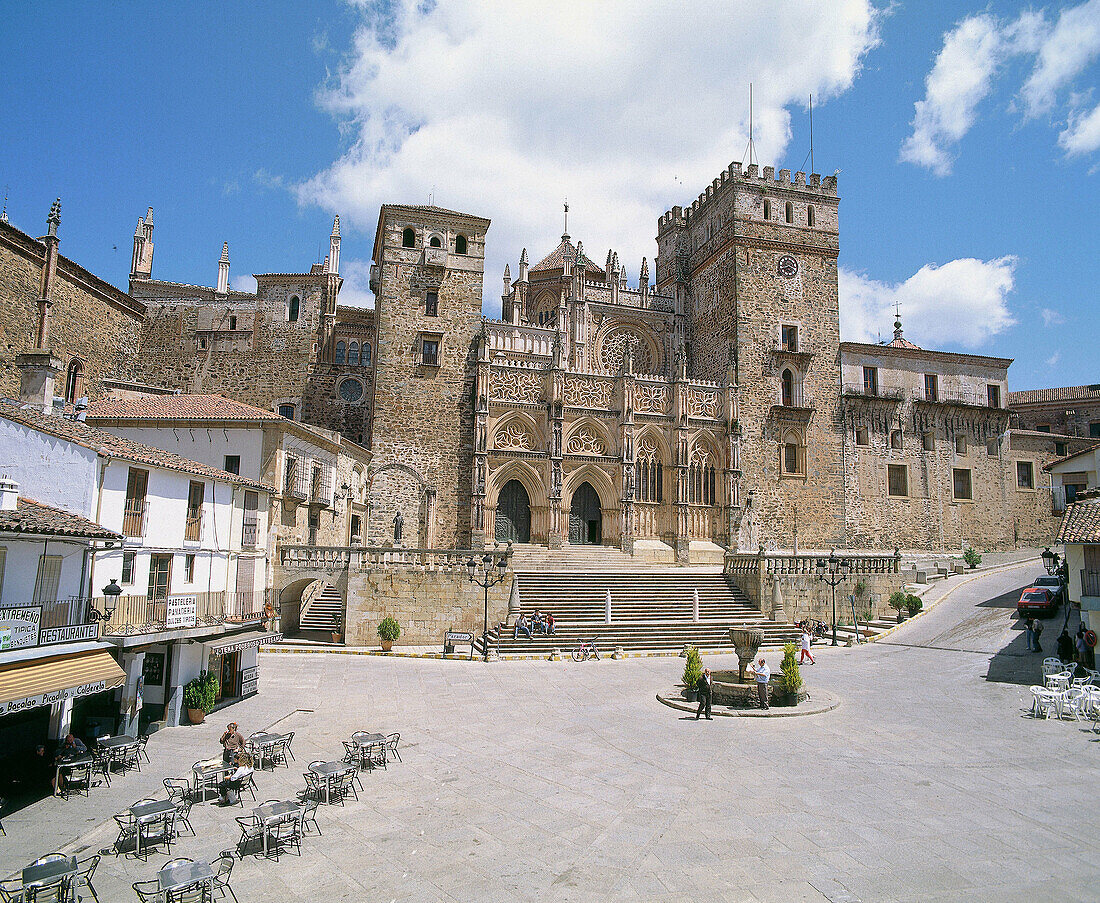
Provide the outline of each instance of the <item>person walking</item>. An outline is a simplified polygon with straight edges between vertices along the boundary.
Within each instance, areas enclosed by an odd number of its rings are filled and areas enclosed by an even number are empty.
[[[223,764],[234,764],[236,758],[245,745],[245,739],[239,731],[237,723],[228,723],[226,731],[222,735],[219,742],[223,747]]]
[[[1037,619],[1033,619],[1033,652],[1042,652],[1042,648],[1040,642],[1040,638],[1043,631],[1043,627],[1041,621]]]
[[[1074,663],[1074,656],[1075,648],[1074,643],[1067,630],[1063,629],[1056,642],[1056,652],[1059,659],[1068,664]]]
[[[1029,652],[1034,651],[1035,643],[1034,618],[1030,616],[1026,618],[1025,625],[1025,633],[1026,651]]]
[[[756,664],[751,667],[756,679],[758,697],[762,708],[766,710],[769,709],[768,695],[768,686],[771,674],[770,669],[766,662],[765,657],[761,656]]]
[[[712,698],[711,670],[708,668],[703,670],[703,674],[697,685],[697,690],[699,697],[699,706],[695,717],[697,721],[701,715],[705,711],[705,716],[707,720],[712,720],[711,708]]]
[[[810,650],[812,641],[812,638],[807,628],[803,627],[801,637],[801,651],[799,661],[800,665],[808,658],[811,665],[815,663],[814,659]]]

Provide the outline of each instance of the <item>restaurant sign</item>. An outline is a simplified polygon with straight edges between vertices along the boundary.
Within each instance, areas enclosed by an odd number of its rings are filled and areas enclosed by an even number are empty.
[[[258,667],[249,667],[241,670],[240,675],[240,680],[241,684],[240,691],[241,696],[248,696],[254,694],[258,691]]]
[[[42,606],[0,609],[0,651],[34,647],[39,643],[42,610]]]
[[[41,634],[40,645],[46,645],[98,639],[100,626],[98,623],[84,624],[42,629]]]
[[[107,683],[105,679],[69,688],[43,693],[6,702],[0,711],[0,715],[6,715],[24,711],[35,707],[54,704],[68,699],[90,695],[107,690]]]
[[[197,623],[197,597],[193,595],[187,596],[171,596],[167,600],[166,628],[180,628],[195,627]]]

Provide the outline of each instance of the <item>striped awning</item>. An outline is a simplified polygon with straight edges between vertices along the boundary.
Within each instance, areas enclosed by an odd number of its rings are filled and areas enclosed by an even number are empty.
[[[81,654],[62,655],[0,666],[0,715],[12,714],[40,706],[53,704],[69,698],[89,695],[122,686],[125,681],[125,674],[107,651],[98,650]]]

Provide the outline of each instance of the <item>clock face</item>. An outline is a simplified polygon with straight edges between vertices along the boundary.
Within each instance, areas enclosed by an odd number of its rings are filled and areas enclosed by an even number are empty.
[[[780,275],[786,278],[793,278],[798,273],[798,263],[796,259],[789,255],[784,255],[779,258],[777,266],[777,270]]]
[[[364,392],[363,385],[359,380],[352,378],[344,379],[339,385],[338,390],[341,399],[347,402],[352,403],[358,402],[363,396]]]

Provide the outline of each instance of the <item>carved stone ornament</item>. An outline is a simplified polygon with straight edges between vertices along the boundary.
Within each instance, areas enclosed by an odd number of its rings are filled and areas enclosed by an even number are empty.
[[[596,409],[608,409],[611,405],[611,396],[612,384],[606,381],[576,376],[570,376],[566,381],[564,393],[566,405]]]
[[[489,384],[490,396],[499,401],[538,403],[542,393],[542,376],[539,372],[505,369],[491,369],[489,376]]]
[[[605,372],[617,374],[622,370],[627,350],[631,352],[634,371],[640,373],[654,373],[658,369],[649,343],[633,329],[625,327],[618,327],[612,329],[602,341],[600,351],[600,363]]]
[[[669,407],[669,392],[664,386],[639,383],[634,386],[634,410],[641,413],[666,414]]]
[[[697,417],[717,418],[719,409],[719,394],[715,391],[698,388],[692,388],[689,393],[688,400],[688,412],[690,416]]]
[[[583,426],[576,430],[569,440],[567,446],[568,453],[572,454],[595,455],[606,455],[606,447],[602,439],[591,428]]]
[[[502,450],[508,450],[525,451],[534,449],[530,435],[521,423],[512,421],[496,431],[494,443],[496,448]]]

